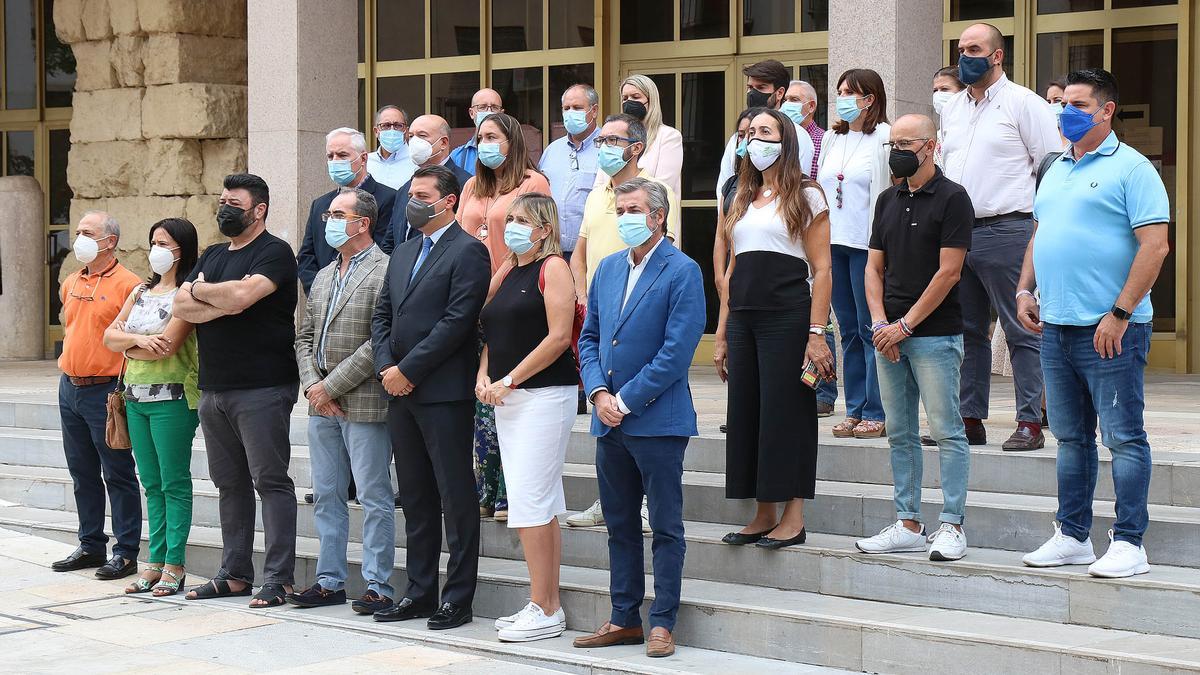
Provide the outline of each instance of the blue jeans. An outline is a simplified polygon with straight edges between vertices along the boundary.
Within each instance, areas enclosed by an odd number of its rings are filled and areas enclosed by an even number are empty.
[[[937,441],[944,503],[939,521],[960,525],[964,522],[970,459],[970,454],[959,407],[959,375],[964,353],[962,335],[907,338],[899,344],[900,358],[897,363],[890,362],[881,353],[876,357],[883,405],[887,415],[887,427],[894,484],[894,499],[898,518],[921,521],[921,487],[923,472],[923,454],[919,434],[918,404],[923,402],[929,423],[931,436]]]
[[[640,512],[643,494],[647,497],[650,524],[653,531],[652,558],[655,597],[649,615],[650,626],[674,630],[680,600],[682,575],[686,548],[682,509],[683,504],[682,481],[684,451],[689,439],[685,437],[637,437],[625,435],[619,427],[598,438],[596,458],[599,492],[609,536],[611,623],[626,628],[642,626],[640,610],[645,595],[644,554]]]
[[[836,381],[831,381],[821,380],[817,390],[817,402],[832,405],[836,402],[838,395],[838,390]],[[832,333],[826,331],[825,338],[827,346],[833,358],[835,372],[837,359],[836,346]]]
[[[346,497],[351,475],[357,487],[357,498],[364,508],[362,574],[368,589],[388,598],[394,597],[394,589],[389,583],[394,565],[395,548],[394,495],[389,472],[392,455],[386,423],[351,422],[342,417],[313,415],[309,419],[309,440],[314,499],[314,517],[320,545],[316,574],[322,588],[335,591],[343,589],[348,575],[347,550],[349,531],[349,515]]]
[[[840,245],[831,245],[833,283],[832,305],[837,318],[841,336],[843,356],[843,384],[848,418],[875,421],[884,421],[884,410],[881,402],[873,343],[868,333],[871,317],[865,294],[865,267],[868,255],[867,251]]]
[[[113,554],[128,560],[136,560],[139,552],[142,520],[141,498],[133,454],[130,450],[113,450],[108,447],[106,440],[107,395],[115,389],[115,383],[77,387],[63,374],[59,387],[59,407],[65,459],[72,479],[79,525],[78,538],[82,549],[89,554],[105,554],[108,538],[104,531],[106,489],[111,512],[114,539]]]
[[[1098,420],[1103,443],[1112,453],[1112,474],[1116,497],[1116,518],[1113,526],[1114,538],[1139,547],[1148,524],[1147,498],[1152,469],[1151,452],[1143,424],[1144,398],[1144,370],[1150,345],[1151,327],[1149,323],[1130,323],[1122,339],[1121,354],[1111,359],[1102,359],[1092,345],[1096,326],[1068,326],[1046,323],[1042,336],[1041,360],[1046,386],[1049,421],[1058,441],[1057,469],[1059,506],[1057,516],[1063,533],[1082,541],[1088,539],[1092,525],[1092,504],[1098,469],[1096,430]]]

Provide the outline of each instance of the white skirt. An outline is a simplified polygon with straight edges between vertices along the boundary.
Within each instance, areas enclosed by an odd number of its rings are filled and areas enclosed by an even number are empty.
[[[496,427],[509,507],[507,524],[509,528],[535,527],[547,524],[556,516],[566,511],[562,478],[566,449],[576,414],[577,386],[551,386],[541,388],[513,390],[495,410]]]

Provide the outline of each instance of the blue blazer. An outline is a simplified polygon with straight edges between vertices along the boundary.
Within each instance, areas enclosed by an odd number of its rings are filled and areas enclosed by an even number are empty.
[[[325,238],[325,224],[321,219],[322,214],[327,210],[341,188],[337,188],[316,198],[311,204],[303,239],[297,258],[298,276],[307,295],[317,273],[332,262],[337,255],[337,251],[329,246]],[[377,222],[371,224],[373,241],[381,246],[389,230],[396,193],[392,188],[376,181],[368,174],[365,180],[358,187],[372,194],[376,199],[378,210]]]
[[[622,303],[630,270],[627,249],[601,260],[589,289],[587,315],[579,341],[582,382],[588,394],[602,387],[619,396],[631,412],[624,418],[620,428],[627,435],[645,437],[670,436],[692,436],[697,434],[696,416],[688,381],[688,371],[706,323],[706,306],[701,272],[697,263],[674,247],[669,240],[663,240],[651,255],[623,310]],[[610,430],[593,411],[591,434],[603,436]]]
[[[421,236],[420,231],[409,227],[406,210],[407,205],[410,199],[411,179],[396,190],[395,204],[392,210],[390,223],[385,223],[386,233],[380,245],[384,252],[390,255],[394,249],[406,241]],[[462,188],[472,176],[456,164],[453,159],[447,158],[446,162],[442,165],[453,172],[460,183],[455,193],[456,198],[460,198]]]

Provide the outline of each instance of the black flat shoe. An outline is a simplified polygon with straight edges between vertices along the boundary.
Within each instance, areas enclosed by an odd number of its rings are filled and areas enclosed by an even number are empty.
[[[800,532],[794,537],[784,540],[775,539],[765,536],[757,542],[756,546],[765,549],[775,550],[794,545],[803,544],[806,539],[806,532],[803,527]]]
[[[374,591],[368,591],[359,599],[354,600],[351,605],[352,610],[357,614],[372,615],[376,613],[387,609],[393,606],[393,602],[391,599],[381,595]]]
[[[383,610],[375,612],[373,616],[374,620],[380,622],[387,622],[402,621],[420,618],[430,618],[435,612],[434,608],[430,606],[419,604],[406,597],[399,602]]]
[[[472,621],[473,617],[471,608],[463,607],[451,602],[446,602],[430,617],[427,623],[428,628],[432,630],[444,630],[456,628]]]
[[[95,575],[98,579],[107,580],[113,580],[137,574],[138,570],[137,560],[126,560],[119,555],[113,555],[107,562],[96,570]]]
[[[767,535],[771,530],[770,529],[765,531],[757,533],[745,533],[731,532],[724,535],[721,541],[726,544],[739,546],[753,544],[757,543]]]
[[[58,572],[68,572],[83,569],[100,567],[106,564],[107,560],[105,553],[87,553],[80,547],[63,559],[56,561],[51,564],[51,570]]]
[[[347,598],[344,590],[332,591],[324,589],[319,583],[315,583],[303,592],[287,594],[284,599],[289,604],[301,608],[309,608],[345,604]]]

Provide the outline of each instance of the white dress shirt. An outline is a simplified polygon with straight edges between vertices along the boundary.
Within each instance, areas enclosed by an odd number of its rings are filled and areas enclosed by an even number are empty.
[[[368,173],[378,182],[397,190],[410,180],[417,167],[411,160],[407,144],[404,144],[394,153],[384,158],[380,149],[368,154]]]
[[[727,143],[720,165],[720,169],[716,187],[718,206],[720,206],[721,190],[725,183],[734,173],[736,150],[738,144],[737,135],[735,132]],[[815,152],[815,147],[809,134],[803,127],[794,124],[797,138],[799,162],[803,171],[807,174],[811,169]]]
[[[945,105],[941,114],[942,134],[942,157],[945,175],[965,188],[973,204],[976,217],[982,218],[1016,212],[1032,212],[1035,192],[1035,173],[1044,156],[1063,148],[1054,114],[1038,94],[1009,80],[1003,73],[987,90],[979,102],[971,98],[969,88],[954,95]]]

